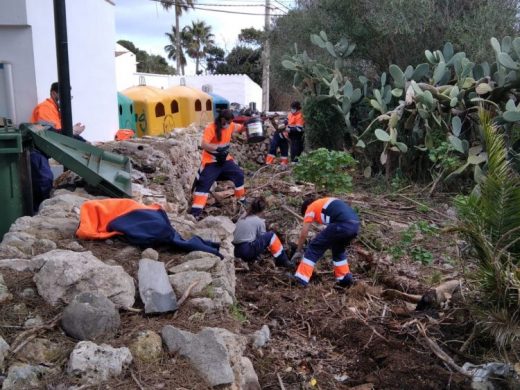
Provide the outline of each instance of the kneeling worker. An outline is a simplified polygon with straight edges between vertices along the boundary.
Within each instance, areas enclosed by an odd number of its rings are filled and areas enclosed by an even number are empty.
[[[297,250],[291,260],[295,262],[303,257],[294,276],[300,284],[307,285],[312,275],[316,263],[323,255],[327,249],[331,249],[333,259],[335,279],[340,286],[349,288],[353,283],[353,278],[350,270],[345,251],[346,246],[358,235],[360,223],[359,218],[354,210],[343,201],[332,197],[328,197],[315,200],[307,200],[302,204],[301,213],[304,217],[304,223],[299,238]],[[310,243],[303,255],[302,251],[305,242],[312,222],[328,225]]]
[[[260,254],[264,253],[268,249],[275,258],[275,262],[276,266],[281,267],[292,268],[293,264],[289,260],[280,240],[273,231],[266,232],[265,220],[259,217],[268,205],[262,196],[253,200],[246,215],[240,218],[236,225],[233,243],[235,247],[234,254],[237,257],[247,262],[252,262],[256,260]]]

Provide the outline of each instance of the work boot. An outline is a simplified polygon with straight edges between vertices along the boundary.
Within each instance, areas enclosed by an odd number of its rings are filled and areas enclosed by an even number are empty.
[[[353,286],[356,282],[352,274],[353,273],[349,273],[346,275],[339,281],[337,283],[338,286],[344,288],[349,288]]]
[[[282,254],[275,258],[275,264],[277,267],[281,267],[289,269],[294,269],[295,266],[293,262],[288,258],[286,253],[284,251]]]

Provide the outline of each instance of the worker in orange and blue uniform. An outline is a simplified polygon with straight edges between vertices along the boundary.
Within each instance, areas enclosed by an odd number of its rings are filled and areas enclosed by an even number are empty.
[[[275,259],[275,265],[278,267],[293,268],[293,263],[291,263],[278,236],[272,231],[266,231],[265,221],[261,216],[267,205],[265,198],[259,197],[252,201],[248,211],[237,221],[234,233],[233,246],[234,244],[234,255],[246,262],[253,262],[263,253],[268,249]]]
[[[244,126],[232,122],[233,118],[233,113],[229,110],[225,109],[220,112],[215,121],[206,127],[202,139],[201,146],[203,150],[201,166],[198,172],[194,186],[193,201],[190,213],[198,219],[206,204],[211,187],[216,180],[229,180],[233,182],[235,186],[235,196],[240,203],[245,204],[244,173],[235,162],[229,153],[230,143],[233,132],[243,132]]]
[[[291,162],[297,162],[299,157],[304,149],[304,120],[303,115],[301,110],[302,108],[300,102],[295,101],[291,103],[291,111],[288,116],[287,122],[288,134],[291,146],[290,150],[291,154]]]
[[[30,120],[31,123],[43,123],[51,126],[51,130],[61,134],[62,130],[61,117],[60,109],[59,82],[55,82],[51,84],[50,97],[37,105],[33,110]],[[80,122],[74,125],[72,130],[73,134],[73,138],[83,141],[85,141],[85,139],[79,135],[85,130],[85,126]]]
[[[274,164],[276,157],[277,149],[281,150],[280,151],[280,161],[281,165],[288,165],[288,159],[289,145],[288,138],[289,134],[287,130],[286,125],[278,125],[278,123],[273,123],[273,126],[277,127],[274,134],[271,140],[269,150],[265,161],[266,165],[270,165]]]
[[[315,200],[307,200],[302,204],[301,212],[304,217],[304,223],[300,235],[297,249],[291,260],[295,262],[301,259],[294,276],[297,282],[303,285],[307,285],[313,273],[314,268],[317,262],[323,255],[327,249],[331,249],[333,259],[335,280],[341,287],[349,287],[354,283],[345,251],[346,246],[358,235],[360,223],[359,218],[355,211],[343,201],[332,197],[326,197]],[[307,237],[312,222],[327,225],[310,243],[303,254],[302,249]]]

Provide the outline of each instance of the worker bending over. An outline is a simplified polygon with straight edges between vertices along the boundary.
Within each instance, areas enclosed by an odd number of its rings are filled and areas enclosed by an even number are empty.
[[[193,201],[190,213],[197,218],[200,218],[202,211],[206,204],[211,187],[215,181],[231,180],[235,186],[235,196],[240,203],[245,204],[244,173],[236,163],[229,153],[230,143],[233,132],[243,132],[244,126],[232,122],[233,116],[230,110],[225,109],[220,112],[215,121],[207,126],[204,131],[201,146],[203,150],[201,164],[194,185]]]
[[[294,276],[300,284],[307,285],[310,280],[316,263],[323,255],[327,249],[331,249],[335,278],[338,284],[343,287],[349,287],[354,283],[345,251],[346,246],[358,235],[360,222],[358,217],[354,210],[343,201],[332,197],[327,197],[316,200],[310,199],[302,203],[301,214],[305,217],[298,243],[297,250],[291,260],[295,262],[303,258],[299,264]],[[327,225],[309,244],[303,255],[302,249],[307,237],[312,222]]]
[[[253,262],[263,253],[268,249],[274,257],[276,266],[281,267],[292,268],[293,264],[289,260],[280,240],[273,231],[266,232],[265,220],[261,218],[263,212],[267,205],[266,201],[262,196],[253,200],[247,213],[238,220],[235,227],[233,243],[235,248],[234,253],[235,257],[239,258],[247,262]]]

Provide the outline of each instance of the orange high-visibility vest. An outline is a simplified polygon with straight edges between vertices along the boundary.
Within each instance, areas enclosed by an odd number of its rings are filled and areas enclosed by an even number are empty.
[[[296,126],[303,127],[304,125],[304,120],[303,115],[301,111],[297,111],[296,113],[289,113],[288,116],[288,126]]]
[[[221,135],[221,139],[219,142],[216,136],[216,127],[215,123],[211,123],[205,128],[202,140],[208,143],[215,144],[224,147],[230,144],[232,134],[234,131],[241,132],[244,130],[244,126],[236,123],[232,122],[227,129],[222,129]],[[202,165],[215,162],[216,160],[215,156],[203,149],[202,156]],[[233,160],[232,156],[228,153],[227,160]]]
[[[58,107],[55,102],[52,98],[48,98],[36,106],[33,111],[31,117],[30,122],[35,123],[41,121],[50,122],[56,130],[61,131],[61,116]]]

